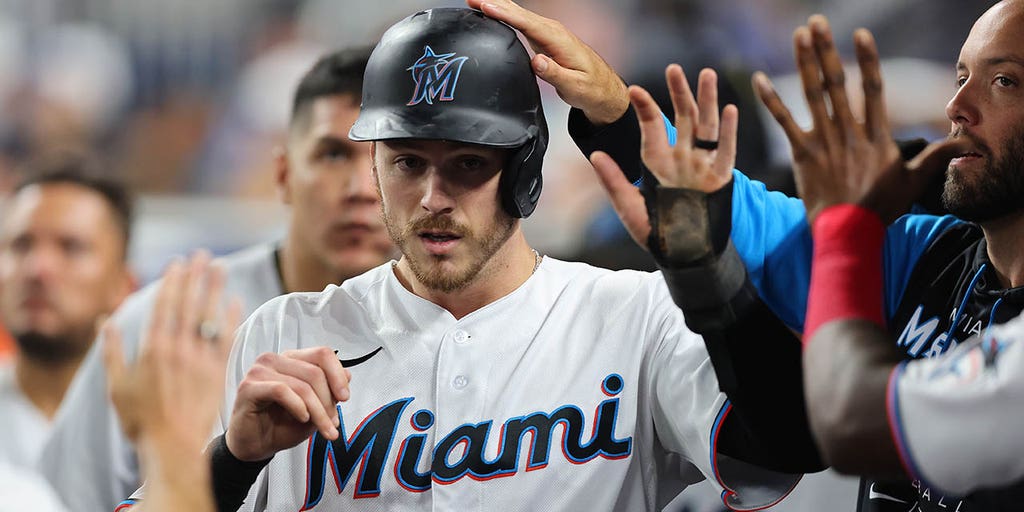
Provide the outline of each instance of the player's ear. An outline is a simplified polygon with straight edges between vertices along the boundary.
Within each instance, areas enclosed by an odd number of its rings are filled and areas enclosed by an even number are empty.
[[[274,171],[276,187],[278,191],[279,199],[285,204],[290,205],[292,200],[289,179],[291,173],[286,147],[282,145],[278,145],[273,149]]]

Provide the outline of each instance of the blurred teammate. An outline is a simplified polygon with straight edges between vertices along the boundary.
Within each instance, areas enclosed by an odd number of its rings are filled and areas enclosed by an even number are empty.
[[[74,157],[63,157],[27,170],[29,177],[19,185],[5,205],[0,231],[0,315],[19,346],[12,360],[0,368],[0,460],[24,468],[34,468],[51,428],[51,423],[65,393],[95,337],[97,322],[111,313],[134,288],[134,278],[126,262],[132,211],[127,191],[118,184],[100,177],[87,161]]]
[[[242,297],[245,315],[269,299],[286,292],[322,290],[327,284],[337,284],[385,261],[393,250],[379,215],[379,202],[371,180],[368,144],[351,142],[346,135],[358,115],[362,81],[368,50],[351,50],[330,54],[319,60],[303,78],[295,93],[288,140],[277,156],[277,181],[282,200],[293,208],[284,240],[252,247],[225,257],[222,263],[226,271],[226,293]],[[106,380],[99,352],[94,350],[86,361],[58,417],[54,433],[41,463],[44,474],[65,500],[76,504],[77,511],[108,512],[140,485],[137,456],[124,435],[106,395]],[[156,297],[157,285],[153,285],[130,297],[113,318],[124,338],[125,353],[133,360],[139,347],[138,335],[145,326]]]

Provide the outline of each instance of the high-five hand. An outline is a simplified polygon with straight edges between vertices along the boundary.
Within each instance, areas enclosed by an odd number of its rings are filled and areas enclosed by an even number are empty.
[[[888,223],[907,210],[909,206],[923,191],[935,173],[943,171],[952,157],[964,150],[963,143],[947,140],[932,144],[910,162],[904,162],[892,137],[887,117],[878,52],[872,35],[865,28],[854,32],[855,49],[861,73],[865,107],[863,121],[858,121],[852,113],[845,86],[845,75],[827,19],[819,14],[809,18],[809,24],[794,31],[794,50],[806,100],[813,119],[813,127],[805,131],[798,126],[764,74],[755,73],[753,82],[756,93],[785,132],[792,149],[797,188],[806,205],[808,220],[812,223],[823,209],[838,203],[856,203],[872,209]]]
[[[733,105],[726,106],[719,117],[717,90],[717,75],[712,69],[703,69],[699,76],[697,96],[695,100],[681,66],[673,64],[666,69],[666,77],[675,113],[675,125],[677,132],[677,144],[670,146],[668,135],[660,109],[649,93],[638,86],[630,86],[629,91],[630,99],[637,113],[642,136],[641,155],[644,163],[664,187],[683,188],[708,193],[716,191],[729,183],[736,156],[738,117],[738,109]],[[617,212],[634,240],[643,247],[647,246],[650,224],[643,197],[638,189],[627,181],[619,166],[604,152],[594,152],[591,161]]]

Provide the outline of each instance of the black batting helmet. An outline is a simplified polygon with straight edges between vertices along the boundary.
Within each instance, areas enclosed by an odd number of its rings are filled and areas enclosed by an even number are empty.
[[[531,67],[529,55],[512,28],[475,10],[458,8],[439,8],[419,12],[397,23],[387,30],[371,54],[364,77],[361,111],[349,134],[351,140],[362,141],[397,139],[433,139],[515,149],[500,178],[502,207],[513,217],[526,217],[533,212],[542,188],[542,161],[547,146],[548,134],[536,78]]]

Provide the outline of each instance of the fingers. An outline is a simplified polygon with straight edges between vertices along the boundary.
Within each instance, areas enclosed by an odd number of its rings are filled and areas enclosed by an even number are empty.
[[[738,108],[734,105],[730,104],[723,109],[721,123],[721,131],[718,137],[719,143],[713,166],[716,175],[724,177],[731,174],[735,161],[737,152]]]
[[[644,200],[638,188],[627,180],[617,163],[607,153],[596,151],[591,155],[590,160],[598,176],[600,183],[607,193],[614,208],[635,242],[646,249],[650,230],[649,220]]]
[[[539,15],[509,0],[467,0],[467,6],[481,10],[485,15],[503,22],[522,32],[529,41],[534,50],[540,53],[549,53],[571,43],[574,39],[571,33],[558,22]]]
[[[820,75],[821,71],[813,44],[811,32],[808,27],[804,26],[797,29],[794,33],[794,51],[806,101],[812,116],[814,129],[820,136],[826,148],[835,147],[837,143],[837,137],[825,104],[823,87]]]
[[[666,68],[666,79],[669,89],[670,97],[673,105],[675,118],[674,123],[677,130],[677,148],[687,150],[692,146],[692,140],[695,128],[695,118],[698,114],[698,107],[681,66],[673,64]],[[711,140],[715,140],[713,136]]]
[[[207,270],[211,257],[208,251],[199,250],[189,259],[188,268],[183,290],[179,297],[179,302],[175,306],[176,312],[175,329],[171,333],[175,342],[182,340],[181,335],[187,338],[196,338],[196,332],[200,323],[203,319],[201,315],[204,309],[204,295],[208,295],[207,280]],[[191,346],[181,346],[185,343],[177,343],[177,349],[191,349]]]
[[[698,79],[697,99],[698,117],[695,136],[700,139],[711,141],[719,141],[719,117],[717,75],[712,69],[706,68],[700,71]]]
[[[878,52],[872,35],[867,29],[858,29],[854,34],[855,51],[862,77],[862,87],[865,99],[865,132],[869,139],[875,141],[883,141],[891,139],[884,94],[883,80],[881,74]]]
[[[325,347],[320,348],[289,351],[282,354],[288,357],[308,364],[317,368],[323,376],[329,392],[327,396],[331,396],[337,401],[347,401],[351,395],[348,387],[349,375],[333,351]]]
[[[833,125],[837,128],[837,135],[844,138],[848,134],[854,135],[860,128],[853,116],[850,108],[845,83],[845,73],[842,61],[834,44],[833,36],[827,20],[824,16],[815,15],[810,17],[809,24],[813,40],[816,57],[821,67],[821,78],[823,85],[829,96],[835,121]]]
[[[240,386],[239,395],[244,394],[254,400],[273,403],[280,407],[299,423],[311,423],[324,437],[333,440],[338,438],[339,434],[337,429],[327,416],[322,405],[314,398],[307,400],[297,389],[303,389],[296,379],[280,377],[275,380],[245,380]],[[308,395],[313,392],[309,390]]]
[[[661,110],[648,92],[639,86],[630,86],[629,91],[630,100],[637,115],[641,133],[641,155],[644,162],[651,171],[661,180],[665,180],[667,171],[672,165],[673,155]]]
[[[908,171],[919,175],[922,180],[947,169],[951,159],[969,150],[970,142],[964,139],[948,139],[931,143],[907,164]]]
[[[174,328],[173,324],[176,320],[177,313],[173,305],[179,302],[178,296],[181,292],[182,284],[185,277],[185,265],[178,257],[171,263],[165,271],[158,292],[157,298],[154,305],[146,338],[147,342],[143,344],[142,354],[146,354],[155,349],[162,348],[162,343],[152,343],[158,338],[164,336]]]
[[[755,93],[784,131],[791,145],[796,149],[803,146],[803,139],[804,133],[794,120],[791,113],[782,101],[767,76],[761,72],[755,72],[752,80]]]

